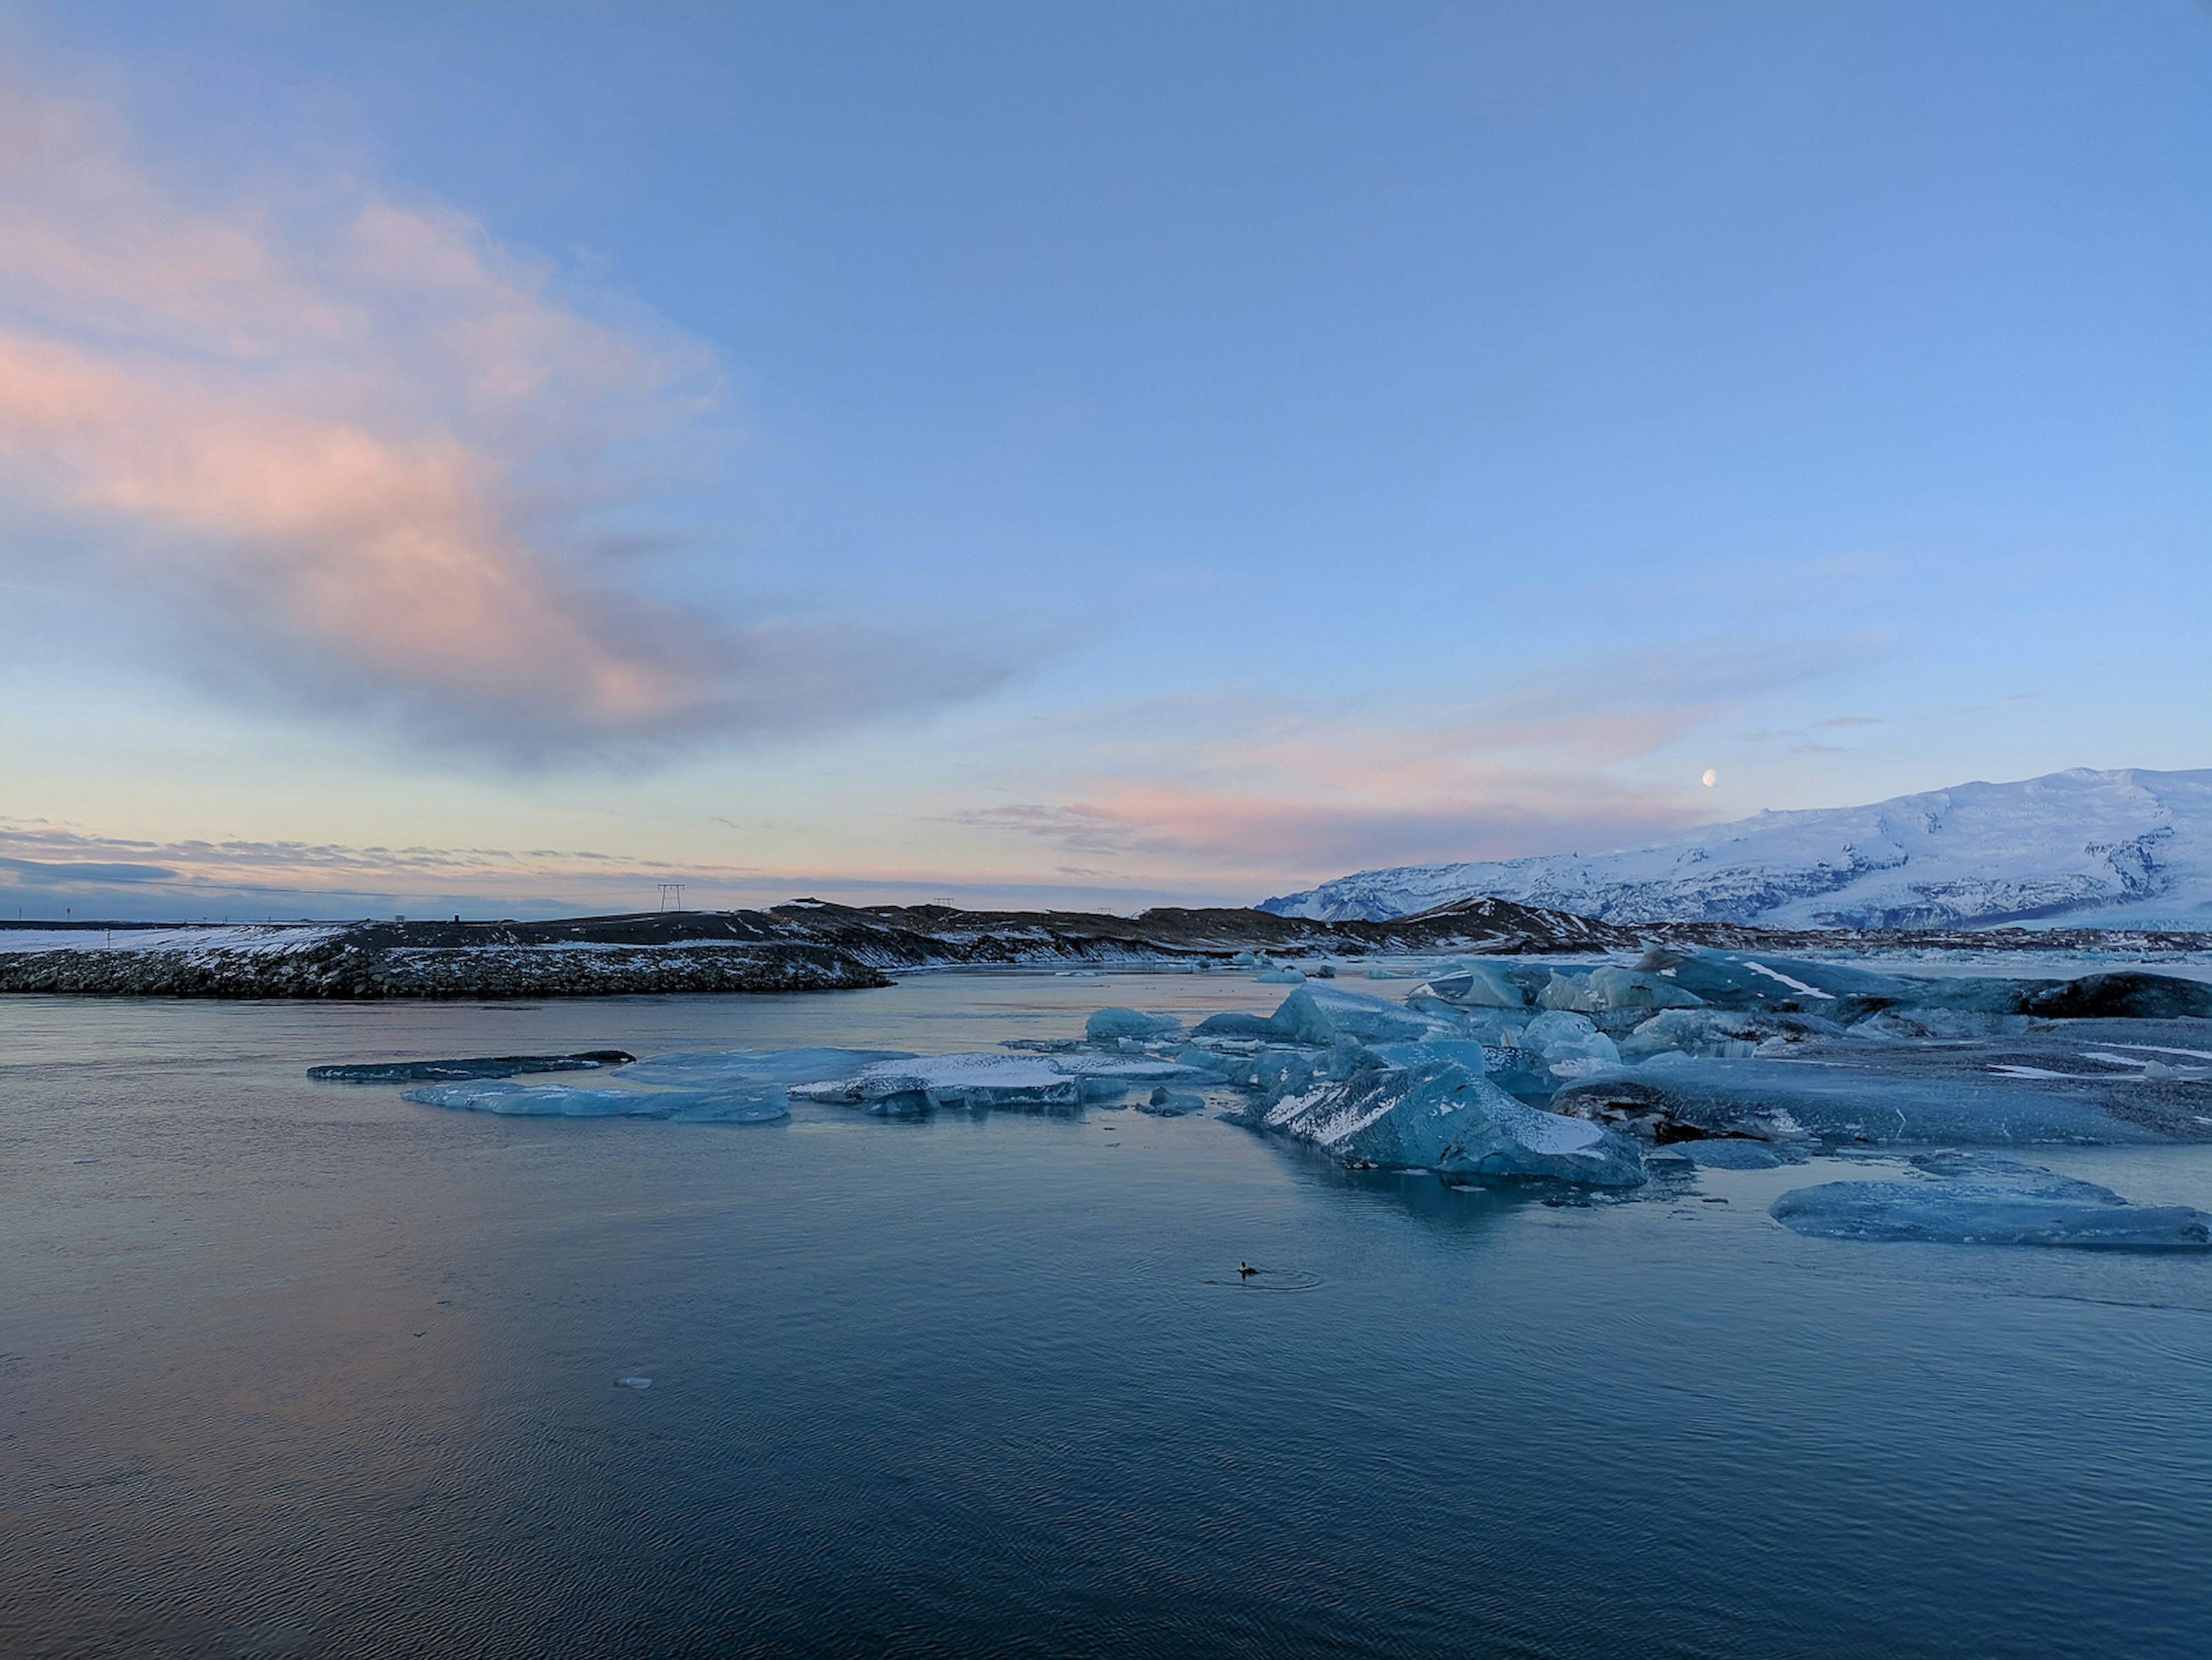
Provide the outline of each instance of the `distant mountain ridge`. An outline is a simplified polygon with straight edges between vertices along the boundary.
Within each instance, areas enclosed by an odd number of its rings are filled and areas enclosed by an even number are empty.
[[[1960,928],[2060,921],[2112,928],[2212,928],[2212,771],[2071,770],[2011,784],[1972,783],[1860,807],[1771,812],[1695,831],[1673,841],[1596,855],[1555,854],[1490,862],[1401,867],[1362,872],[1261,903],[1261,911],[1318,920],[1388,920],[1481,894],[1626,925],[1704,920],[1790,929]]]

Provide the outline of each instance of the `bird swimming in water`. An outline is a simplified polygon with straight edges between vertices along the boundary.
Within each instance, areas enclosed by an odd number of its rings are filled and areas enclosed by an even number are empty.
[[[1240,1260],[1240,1267],[1238,1271],[1241,1278],[1247,1277],[1255,1275],[1259,1271],[1248,1263]]]

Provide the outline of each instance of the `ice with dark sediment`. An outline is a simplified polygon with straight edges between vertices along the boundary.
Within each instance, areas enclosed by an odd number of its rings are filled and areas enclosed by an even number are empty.
[[[356,1083],[382,1083],[506,1078],[526,1074],[602,1069],[619,1066],[635,1058],[626,1051],[609,1050],[548,1055],[523,1055],[410,1061],[321,1064],[308,1068],[307,1075],[314,1081]]]
[[[1990,1154],[1946,1152],[1911,1159],[1912,1176],[1899,1180],[1832,1182],[1791,1190],[1773,1202],[1769,1215],[1795,1233],[1831,1239],[2115,1249],[2202,1251],[2212,1248],[2212,1215],[2189,1207],[2131,1204],[2107,1188]]]
[[[1183,1091],[1174,1091],[1162,1086],[1154,1088],[1148,1096],[1134,1104],[1137,1111],[1157,1117],[1171,1118],[1188,1116],[1202,1112],[1206,1105],[1203,1095]]]

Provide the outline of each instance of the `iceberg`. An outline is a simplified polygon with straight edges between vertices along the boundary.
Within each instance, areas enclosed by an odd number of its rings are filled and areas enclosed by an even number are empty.
[[[1674,1144],[1667,1150],[1678,1158],[1702,1168],[1740,1171],[1776,1168],[1789,1161],[1770,1142],[1739,1138],[1692,1140]]]
[[[1759,953],[1728,952],[1707,948],[1686,954],[1658,974],[1708,1005],[1738,1009],[1772,1009],[1855,1018],[1891,1003],[1911,1000],[1917,983],[1847,966],[1813,962]]]
[[[1183,1092],[1172,1091],[1163,1086],[1155,1088],[1145,1100],[1136,1103],[1136,1111],[1155,1116],[1167,1118],[1185,1116],[1202,1112],[1206,1104],[1202,1096]]]
[[[1182,1022],[1173,1015],[1147,1013],[1130,1009],[1112,1007],[1093,1010],[1085,1022],[1085,1039],[1095,1042],[1121,1039],[1147,1039],[1180,1033]]]
[[[1591,1185],[1628,1186],[1644,1181],[1639,1151],[1627,1139],[1586,1121],[1569,1119],[1526,1106],[1455,1060],[1437,1059],[1409,1068],[1376,1065],[1340,1081],[1319,1083],[1256,1106],[1244,1115],[1248,1123],[1311,1143],[1349,1165],[1425,1168],[1459,1176],[1547,1178]]]
[[[1638,1025],[1617,1046],[1623,1061],[1641,1061],[1665,1052],[1733,1057],[1747,1057],[1770,1033],[1753,1016],[1735,1011],[1703,1009],[1664,1010]]]
[[[1516,1046],[1540,1057],[1547,1070],[1555,1078],[1572,1077],[1620,1064],[1621,1057],[1618,1046],[1584,1015],[1555,1009],[1539,1015],[1526,1026]]]
[[[1301,1041],[1327,1044],[1345,1037],[1364,1040],[1422,1040],[1434,1037],[1458,1037],[1463,1029],[1450,1021],[1406,1008],[1389,1000],[1328,985],[1308,984],[1286,997],[1272,1019],[1279,1034]]]
[[[1210,1015],[1194,1030],[1198,1038],[1255,1039],[1262,1041],[1328,1046],[1344,1039],[1419,1041],[1434,1038],[1466,1036],[1466,1027],[1451,1020],[1407,1008],[1390,1000],[1345,990],[1330,984],[1308,983],[1293,991],[1269,1017],[1228,1012]]]
[[[1590,1014],[1631,1009],[1666,1009],[1702,1007],[1705,1000],[1661,974],[1605,965],[1579,974],[1556,970],[1537,999],[1541,1009]]]
[[[1801,1235],[1833,1239],[2010,1245],[2074,1248],[2202,1251],[2212,1247],[2212,1215],[2190,1207],[2133,1205],[2106,1188],[1989,1154],[1943,1153],[1913,1159],[1917,1178],[1899,1181],[1836,1182],[1790,1190],[1773,1202],[1769,1215]]]
[[[1538,986],[1530,984],[1531,971],[1528,966],[1510,967],[1487,962],[1462,960],[1437,966],[1413,994],[1433,996],[1446,1003],[1472,1008],[1520,1009],[1529,1007]]]
[[[1081,1080],[1051,1059],[1002,1055],[969,1053],[872,1064],[848,1077],[793,1083],[788,1089],[793,1099],[860,1106],[884,1114],[918,1112],[941,1107],[1073,1107],[1082,1104]]]
[[[788,1087],[792,1098],[856,1106],[884,1114],[913,1113],[944,1108],[1073,1108],[1087,1102],[1117,1099],[1135,1087],[1172,1083],[1218,1084],[1218,1075],[1168,1059],[1075,1054],[1040,1057],[984,1053],[962,1053],[890,1061],[865,1065],[846,1076],[795,1082]]]

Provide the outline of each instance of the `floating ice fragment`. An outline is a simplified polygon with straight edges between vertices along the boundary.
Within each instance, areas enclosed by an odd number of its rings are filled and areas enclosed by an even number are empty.
[[[1085,1023],[1085,1038],[1094,1042],[1126,1038],[1143,1039],[1180,1032],[1182,1022],[1173,1015],[1145,1012],[1129,1009],[1111,1007],[1092,1011]]]
[[[1413,995],[1430,994],[1449,1003],[1474,1008],[1524,1009],[1532,1003],[1536,986],[1531,984],[1529,969],[1479,961],[1463,960],[1437,966]],[[1548,978],[1550,971],[1541,971],[1542,978]]]
[[[1699,1167],[1736,1171],[1778,1168],[1786,1161],[1771,1145],[1759,1141],[1735,1138],[1693,1140],[1674,1144],[1667,1150]]]
[[[866,1065],[844,1078],[793,1083],[788,1093],[796,1099],[859,1106],[880,1113],[910,1113],[940,1108],[1067,1108],[1093,1100],[1119,1098],[1133,1087],[1164,1083],[1218,1081],[1215,1075],[1164,1058],[1075,1054],[1040,1057],[987,1053],[962,1053]]]
[[[1674,1053],[1565,1085],[1551,1102],[1554,1110],[1617,1125],[1649,1137],[1744,1136],[1778,1142],[1815,1138],[1871,1144],[1948,1142],[1955,1145],[2002,1146],[2038,1142],[2154,1143],[2174,1139],[2171,1134],[2118,1116],[2083,1092],[2079,1082],[1992,1075],[1986,1071],[1915,1072],[1852,1063],[1824,1055],[1815,1059],[1713,1059]],[[1869,1047],[1869,1058],[1911,1053]]]
[[[1518,1046],[1537,1053],[1557,1077],[1574,1075],[1558,1071],[1560,1063],[1588,1059],[1618,1065],[1621,1053],[1613,1039],[1599,1031],[1585,1015],[1553,1009],[1535,1016],[1522,1031]]]
[[[861,1067],[878,1062],[913,1058],[909,1051],[813,1047],[783,1051],[739,1050],[700,1052],[677,1052],[651,1056],[623,1067],[611,1075],[625,1082],[652,1085],[747,1084],[786,1084],[849,1075]]]
[[[2212,1248],[2212,1215],[2186,1206],[2135,1206],[2106,1188],[1992,1154],[1948,1153],[1914,1159],[1917,1180],[1827,1183],[1785,1193],[1770,1207],[1770,1215],[1791,1230],[1808,1236],[1840,1239],[2038,1245],[2049,1247],[2196,1250]]]
[[[1197,1094],[1170,1090],[1163,1086],[1155,1088],[1146,1100],[1137,1103],[1137,1111],[1154,1116],[1167,1118],[1185,1116],[1202,1112],[1205,1105],[1203,1097]]]
[[[501,1116],[593,1118],[622,1118],[706,1123],[764,1123],[785,1118],[789,1112],[783,1085],[765,1085],[683,1090],[591,1089],[560,1085],[529,1086],[495,1080],[422,1086],[402,1093],[404,1100],[451,1110],[482,1112]]]

